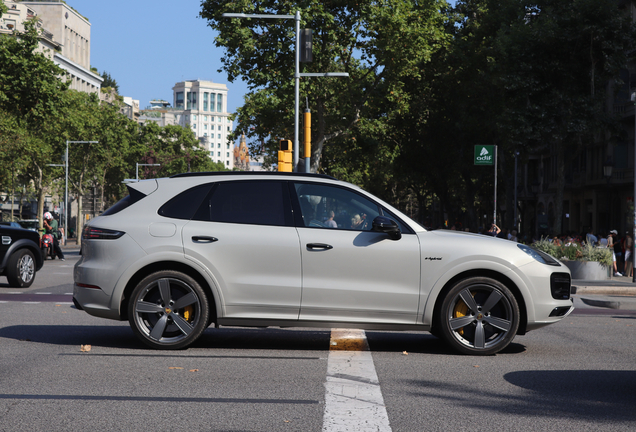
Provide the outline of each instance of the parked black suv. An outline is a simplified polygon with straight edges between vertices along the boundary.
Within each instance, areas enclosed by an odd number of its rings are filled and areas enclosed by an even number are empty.
[[[40,241],[38,233],[30,230],[5,226],[0,226],[0,274],[7,277],[9,285],[13,287],[20,287],[25,288],[30,286],[34,282],[36,272],[43,267],[43,260],[39,245]]]

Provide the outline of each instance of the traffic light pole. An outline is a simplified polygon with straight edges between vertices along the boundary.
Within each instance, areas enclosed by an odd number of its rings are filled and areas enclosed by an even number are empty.
[[[300,26],[301,15],[300,11],[296,11],[295,15],[259,14],[231,13],[223,13],[221,17],[228,18],[254,18],[277,19],[295,19],[295,29],[296,33],[295,50],[295,72],[294,76],[295,86],[295,111],[293,151],[293,171],[296,172],[298,167],[299,157],[299,89],[300,77],[337,76],[343,77],[348,77],[349,73],[300,73],[300,45],[301,41]],[[306,158],[305,171],[310,173],[310,160]]]

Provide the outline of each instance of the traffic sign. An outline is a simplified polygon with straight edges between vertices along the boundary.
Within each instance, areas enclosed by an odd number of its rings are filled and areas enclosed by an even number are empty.
[[[495,157],[495,145],[474,145],[474,165],[483,165],[490,166],[494,165]]]

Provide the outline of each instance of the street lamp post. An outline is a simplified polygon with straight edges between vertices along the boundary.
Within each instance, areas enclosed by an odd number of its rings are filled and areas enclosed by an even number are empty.
[[[138,168],[140,166],[161,166],[161,164],[144,164],[136,163],[136,179],[137,183],[139,181]]]
[[[300,31],[300,24],[301,16],[300,11],[296,11],[295,15],[261,14],[229,13],[223,13],[221,17],[228,18],[252,18],[275,19],[295,19],[296,38],[295,45],[295,73],[294,77],[295,83],[295,101],[293,155],[293,171],[297,172],[299,157],[299,84],[301,76],[308,77],[318,77],[322,76],[326,77],[331,76],[348,77],[349,73],[300,73],[300,42],[301,38]],[[305,172],[310,172],[309,161],[305,160]]]

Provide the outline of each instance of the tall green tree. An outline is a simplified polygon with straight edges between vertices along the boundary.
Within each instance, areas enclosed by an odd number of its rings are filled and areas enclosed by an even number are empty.
[[[169,176],[181,173],[192,172],[222,171],[226,169],[223,165],[213,162],[206,150],[201,147],[195,135],[190,129],[175,125],[169,125],[162,127],[153,122],[149,122],[140,128],[137,140],[136,151],[130,153],[130,166],[134,169],[137,163],[160,164],[160,167],[140,167],[140,178],[144,178],[148,175],[155,176]]]
[[[26,168],[27,174],[35,186],[38,203],[38,214],[43,213],[44,195],[52,180],[57,174],[55,169],[47,166],[53,156],[53,144],[59,131],[50,125],[60,116],[60,109],[64,105],[63,98],[67,85],[58,78],[64,72],[42,53],[37,51],[39,37],[35,20],[26,20],[24,33],[15,31],[8,35],[0,35],[0,110],[14,117],[22,130],[26,131],[27,135],[21,147],[22,154],[31,161]],[[1,155],[3,165],[11,162],[7,159],[11,156],[6,153]]]
[[[550,150],[555,157],[556,171],[556,188],[554,232],[560,234],[565,184],[565,168],[569,160],[590,145],[606,146],[616,138],[619,121],[607,107],[607,101],[614,98],[608,83],[619,80],[620,69],[626,66],[636,38],[635,28],[628,10],[612,0],[543,0],[530,3],[523,3],[518,6],[518,18],[498,32],[495,47],[499,65],[497,84],[503,88],[506,102],[502,116],[502,129],[515,144],[528,151],[535,152]]]
[[[101,75],[104,80],[101,85],[102,88],[110,88],[114,89],[116,93],[119,93],[119,88],[118,84],[115,79],[113,79],[111,75],[107,72],[105,70]]]
[[[299,9],[302,18],[301,27],[313,29],[313,62],[302,65],[303,72],[349,72],[349,78],[302,78],[300,89],[301,100],[307,100],[312,113],[312,171],[327,171],[321,163],[324,146],[333,145],[344,151],[343,144],[349,143],[364,129],[374,127],[362,125],[367,121],[377,123],[397,113],[407,111],[410,102],[402,78],[421,76],[421,66],[445,40],[443,29],[444,18],[439,9],[447,5],[443,0],[323,1],[260,0],[256,1],[207,0],[202,3],[201,15],[219,34],[214,44],[227,50],[221,61],[230,81],[240,78],[246,81],[250,90],[243,106],[238,110],[239,132],[243,132],[253,141],[252,152],[258,152],[263,141],[271,156],[277,150],[279,138],[291,139],[294,135],[294,95],[295,33],[293,20],[227,19],[221,16],[225,11],[262,14],[293,14]],[[332,162],[340,159],[336,149],[330,157]]]

